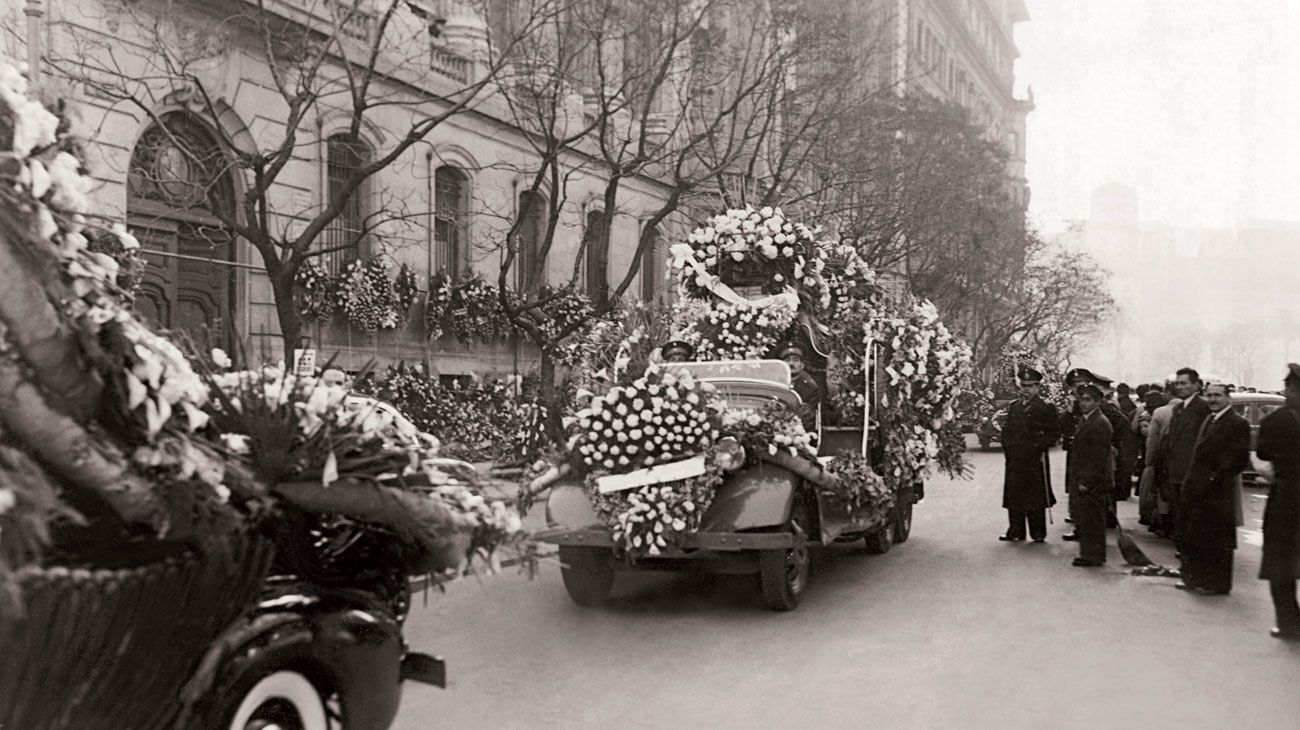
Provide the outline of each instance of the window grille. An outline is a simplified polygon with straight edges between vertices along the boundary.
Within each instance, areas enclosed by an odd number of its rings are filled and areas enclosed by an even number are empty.
[[[363,233],[366,220],[364,184],[348,196],[338,216],[328,224],[324,232],[322,249],[326,251],[322,258],[322,266],[331,274],[336,274],[352,261],[362,256],[365,245]],[[348,135],[343,134],[329,137],[326,144],[326,170],[328,201],[335,201],[346,196],[346,184],[366,163],[368,152],[364,144]]]
[[[435,253],[435,267],[447,271],[453,281],[457,281],[470,267],[468,227],[468,210],[469,180],[467,175],[456,167],[443,165],[436,170],[434,184],[435,191],[434,234],[436,248]]]

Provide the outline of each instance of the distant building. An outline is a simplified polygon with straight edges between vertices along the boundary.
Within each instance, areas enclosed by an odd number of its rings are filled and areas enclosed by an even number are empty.
[[[974,121],[987,129],[990,138],[1004,143],[1009,154],[1009,172],[1016,184],[1015,193],[1022,208],[1029,204],[1029,189],[1025,168],[1027,115],[1033,110],[1032,90],[1026,100],[1015,97],[1015,61],[1019,55],[1014,36],[1015,25],[1031,19],[1023,0],[897,0],[898,53],[895,70],[905,86],[958,102],[969,111]]]

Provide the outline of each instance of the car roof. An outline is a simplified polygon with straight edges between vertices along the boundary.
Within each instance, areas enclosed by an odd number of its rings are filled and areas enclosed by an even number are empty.
[[[1236,392],[1231,395],[1232,402],[1237,403],[1285,403],[1285,397],[1277,394],[1266,393]]]

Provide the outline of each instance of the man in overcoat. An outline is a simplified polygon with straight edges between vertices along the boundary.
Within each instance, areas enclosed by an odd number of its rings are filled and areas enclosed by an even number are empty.
[[[1104,394],[1095,384],[1080,385],[1076,391],[1080,414],[1067,458],[1066,481],[1070,510],[1075,526],[1075,535],[1065,537],[1079,541],[1080,553],[1072,564],[1078,567],[1098,567],[1106,562],[1105,522],[1113,486],[1112,435],[1110,423],[1099,411]]]
[[[1181,491],[1192,462],[1192,455],[1195,448],[1200,426],[1209,414],[1209,409],[1204,398],[1200,396],[1201,380],[1196,370],[1186,367],[1177,371],[1174,386],[1174,394],[1181,400],[1171,408],[1172,418],[1169,429],[1158,449],[1158,468],[1163,468],[1167,477],[1161,486],[1165,489],[1161,499],[1172,508],[1167,517],[1167,531],[1175,534],[1179,518],[1178,507],[1181,503]],[[1180,544],[1179,552],[1185,554]]]
[[[1249,463],[1250,447],[1250,423],[1231,408],[1231,386],[1219,383],[1205,385],[1204,399],[1210,412],[1197,430],[1191,465],[1181,488],[1175,537],[1184,556],[1183,580],[1177,587],[1192,590],[1202,595],[1226,595],[1231,591],[1236,535],[1237,494],[1236,479]]]
[[[1008,511],[1009,525],[1007,532],[998,539],[1005,541],[1024,541],[1027,532],[1035,543],[1042,543],[1047,536],[1046,510],[1057,501],[1051,491],[1048,451],[1060,437],[1058,413],[1040,397],[1043,374],[1031,368],[1022,368],[1018,375],[1021,397],[1008,406],[1007,416],[1002,431],[1002,441],[1005,459],[1003,506]]]
[[[1264,514],[1263,527],[1263,552],[1259,577],[1268,581],[1275,610],[1276,622],[1270,634],[1281,639],[1300,640],[1300,604],[1297,600],[1297,580],[1300,576],[1300,365],[1290,363],[1284,382],[1285,406],[1268,415],[1260,424],[1256,452],[1259,458],[1272,462],[1275,472]]]

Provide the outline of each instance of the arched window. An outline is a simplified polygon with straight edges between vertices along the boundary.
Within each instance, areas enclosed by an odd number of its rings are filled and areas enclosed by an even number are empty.
[[[641,291],[642,299],[647,303],[657,301],[662,284],[662,279],[664,271],[664,261],[661,249],[662,245],[660,230],[656,227],[648,233],[650,240],[642,254],[641,269]]]
[[[321,248],[327,251],[323,263],[328,272],[336,273],[349,262],[368,253],[364,234],[367,214],[367,187],[365,183],[349,191],[349,180],[368,162],[369,150],[363,142],[347,134],[336,134],[326,140],[326,167],[327,203],[345,199],[340,213],[325,229]]]
[[[436,169],[434,183],[435,196],[434,214],[435,266],[448,272],[453,280],[458,280],[470,267],[470,248],[468,232],[470,184],[468,176],[461,170],[449,164]]]
[[[532,191],[526,190],[519,193],[518,204],[519,224],[517,228],[515,270],[515,281],[517,290],[522,293],[530,292],[540,283],[542,262],[541,257],[541,249],[546,227],[547,201],[545,197]]]
[[[608,242],[606,234],[607,223],[604,211],[592,210],[587,213],[583,241],[583,249],[585,253],[585,290],[594,299],[602,299],[606,296],[608,288]]]

